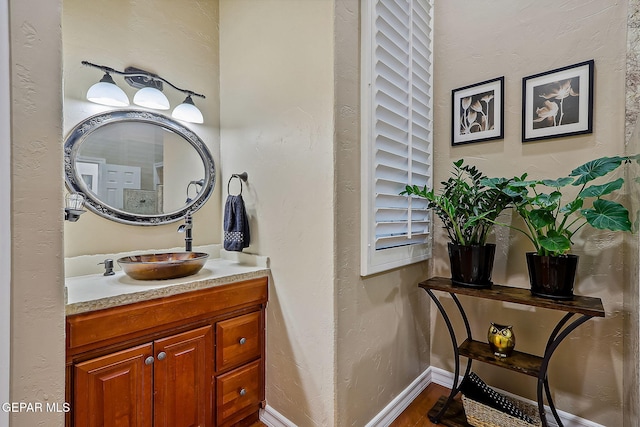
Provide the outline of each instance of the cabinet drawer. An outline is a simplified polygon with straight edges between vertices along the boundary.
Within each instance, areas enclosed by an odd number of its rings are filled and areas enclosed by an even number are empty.
[[[252,360],[260,356],[261,352],[261,312],[254,312],[216,323],[216,371],[222,371],[237,366]]]
[[[216,398],[216,403],[217,411],[216,418],[218,426],[229,425],[238,421],[250,413],[259,409],[259,405],[263,398],[262,395],[263,388],[261,370],[261,359],[244,366],[236,369],[226,374],[217,377],[216,382],[217,389]]]

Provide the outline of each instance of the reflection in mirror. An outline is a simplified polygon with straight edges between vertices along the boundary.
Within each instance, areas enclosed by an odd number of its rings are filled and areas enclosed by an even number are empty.
[[[172,119],[158,114],[131,110],[121,110],[94,116],[75,126],[65,143],[65,171],[67,183],[71,191],[83,192],[87,197],[89,209],[110,219],[126,223],[145,225],[153,225],[179,220],[188,212],[194,212],[207,200],[213,189],[215,177],[215,167],[209,151],[196,134]]]

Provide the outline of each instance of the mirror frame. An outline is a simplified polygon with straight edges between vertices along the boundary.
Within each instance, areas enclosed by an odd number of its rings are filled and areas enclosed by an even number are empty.
[[[215,165],[212,155],[207,147],[197,134],[175,120],[163,115],[147,111],[133,110],[114,110],[91,116],[79,123],[71,130],[64,143],[64,165],[66,185],[69,191],[82,193],[86,198],[85,206],[90,210],[100,216],[120,223],[132,225],[160,225],[175,222],[200,209],[212,194],[215,186]],[[96,197],[93,192],[89,191],[84,181],[76,172],[75,159],[82,143],[95,131],[105,126],[122,122],[140,122],[160,126],[176,134],[186,140],[196,150],[203,162],[205,172],[204,185],[196,198],[179,210],[167,213],[154,215],[135,214],[117,209],[107,205]]]

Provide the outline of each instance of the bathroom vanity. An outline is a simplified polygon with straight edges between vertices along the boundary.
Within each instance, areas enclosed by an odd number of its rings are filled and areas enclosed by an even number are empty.
[[[66,325],[66,399],[71,405],[71,411],[67,416],[67,427],[118,426],[148,426],[158,427],[250,425],[258,419],[259,410],[264,404],[265,310],[268,297],[268,269],[257,267],[241,267],[227,261],[213,260],[207,262],[204,271],[194,276],[168,281],[155,281],[149,284],[131,280],[121,272],[109,278],[98,275],[67,279],[68,299]]]
[[[66,399],[71,409],[66,418],[66,427],[222,427],[253,424],[257,419],[265,398],[265,311],[268,295],[268,258],[239,253],[231,256],[213,245],[203,253],[192,252],[193,228],[192,215],[201,208],[213,192],[216,173],[213,157],[202,139],[180,122],[156,113],[128,109],[109,111],[92,116],[78,123],[65,140],[65,181],[70,194],[96,215],[129,226],[158,226],[185,220],[176,230],[184,233],[185,247],[157,253],[93,255],[99,248],[83,249],[78,257],[65,259],[66,335]],[[77,221],[82,209],[75,205],[68,208],[67,219]],[[112,272],[115,259],[125,271]],[[99,264],[105,264],[105,274],[96,273]],[[118,237],[129,238],[125,231],[118,230]]]

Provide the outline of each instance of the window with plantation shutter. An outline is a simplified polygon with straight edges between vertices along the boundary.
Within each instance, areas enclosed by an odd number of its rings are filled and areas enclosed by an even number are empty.
[[[362,12],[362,96],[361,106],[362,130],[361,134],[362,154],[362,239],[361,274],[365,276],[429,258],[431,252],[430,235],[431,217],[424,200],[399,194],[407,184],[432,187],[432,0],[364,0]]]

